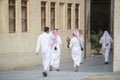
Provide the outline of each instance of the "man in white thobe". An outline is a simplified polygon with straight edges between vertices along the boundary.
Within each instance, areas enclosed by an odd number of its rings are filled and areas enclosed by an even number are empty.
[[[109,55],[111,44],[113,41],[111,37],[108,32],[109,31],[104,31],[104,33],[100,40],[100,42],[102,45],[102,49],[105,60],[105,64],[108,64],[109,62]]]
[[[81,58],[80,60],[81,56],[81,48],[79,39],[78,35],[79,37],[78,33],[79,34],[77,30],[74,30],[73,33],[73,37],[70,42],[70,43],[69,47],[73,50],[71,51],[72,53],[72,57],[74,62],[74,66],[75,72],[78,72],[79,69],[78,69],[80,65],[80,62]]]
[[[50,57],[51,59],[50,54],[50,49],[51,51],[50,46],[50,39],[49,28],[48,27],[44,27],[44,33],[39,36],[37,40],[36,52],[36,56],[39,52],[40,47],[41,48],[41,52],[43,60],[43,68],[44,66],[43,76],[47,77],[45,76],[47,76],[47,72],[49,69]]]
[[[52,67],[56,68],[57,71],[61,70],[59,69],[60,61],[60,54],[61,54],[60,50],[60,46],[62,43],[60,36],[58,34],[58,29],[55,29],[55,31],[54,29],[52,33],[51,31],[51,44],[52,42],[51,47],[51,56],[52,54],[50,66],[50,71],[52,71]]]
[[[84,63],[83,62],[84,56],[84,38],[82,30],[79,30],[79,33],[81,46],[83,49],[81,49],[81,57],[80,64]]]

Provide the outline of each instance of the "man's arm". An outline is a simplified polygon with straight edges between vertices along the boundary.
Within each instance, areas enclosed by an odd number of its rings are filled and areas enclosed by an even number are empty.
[[[40,35],[37,40],[36,51],[36,55],[38,55],[40,47]]]
[[[99,43],[101,44],[102,42],[102,38],[101,36]]]

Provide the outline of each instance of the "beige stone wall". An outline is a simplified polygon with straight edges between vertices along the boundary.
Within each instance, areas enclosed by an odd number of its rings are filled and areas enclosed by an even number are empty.
[[[113,70],[116,71],[120,71],[120,36],[119,38],[120,34],[120,0],[115,0],[115,4],[114,13],[114,61]]]
[[[7,69],[14,69],[20,67],[36,65],[38,65],[42,64],[42,62],[41,55],[36,56],[35,54],[36,42],[38,36],[42,33],[40,27],[41,29],[41,17],[40,19],[41,14],[40,10],[41,4],[41,0],[32,0],[28,0],[28,32],[22,32],[21,29],[21,3],[20,5],[21,1],[20,0],[16,0],[16,32],[14,33],[9,33],[9,29],[8,6],[8,0],[0,0],[0,4],[3,3],[0,6],[0,12],[2,8],[3,14],[0,13],[0,20],[1,24],[0,25],[0,29],[2,28],[3,28],[2,33],[1,33],[0,34],[0,70]],[[72,3],[73,5],[73,10],[74,8],[74,4],[76,3],[80,3],[80,19],[79,26],[80,24],[80,29],[84,30],[84,0],[43,0],[42,1],[47,1],[47,25],[50,26],[50,12],[49,14],[50,2],[53,1],[51,2],[56,2],[56,24],[55,26],[60,29],[60,35],[62,39],[63,44],[61,47],[61,52],[62,50],[61,57],[61,62],[66,62],[71,60],[71,55],[70,50],[65,46],[67,45],[66,40],[67,37],[72,37],[71,32],[71,30],[67,30],[66,26],[67,26],[66,18],[67,14],[66,15],[67,11],[67,3]],[[60,8],[59,6],[60,2],[64,3],[63,10],[63,15],[60,14]],[[72,30],[74,27],[75,23],[72,23]],[[0,30],[0,33],[2,31]],[[62,18],[60,17],[63,16]],[[61,23],[64,22],[63,24]],[[2,15],[2,19],[1,17]]]

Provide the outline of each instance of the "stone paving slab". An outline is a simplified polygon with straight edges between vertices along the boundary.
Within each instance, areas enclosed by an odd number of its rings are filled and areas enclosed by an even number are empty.
[[[48,76],[47,77],[43,77],[42,73],[43,69],[43,67],[41,66],[35,66],[23,68],[16,68],[15,70],[1,71],[0,72],[0,80],[80,80],[84,79],[88,80],[92,77],[97,76],[93,79],[95,80],[96,79],[98,80],[99,79],[103,80],[99,77],[105,76],[103,75],[107,75],[103,78],[109,77],[109,75],[112,80],[111,75],[117,76],[115,75],[120,75],[120,73],[113,73],[112,70],[112,64],[113,66],[112,59],[112,55],[110,59],[110,64],[106,65],[104,63],[104,59],[102,55],[100,56],[99,56],[92,58],[88,58],[85,60],[84,60],[83,64],[81,64],[79,68],[79,72],[74,72],[73,66],[73,62],[62,63],[60,67],[60,71],[58,72],[53,70],[52,72],[48,72]],[[115,80],[114,77],[113,79]]]
[[[56,71],[48,72],[48,76],[47,77],[43,77],[42,72],[40,71],[3,71],[1,72],[0,73],[0,80],[120,80],[120,73],[116,73],[108,72],[101,73],[85,72],[72,72],[62,71],[58,72]]]
[[[91,76],[80,80],[120,80],[120,71],[119,73],[115,72],[117,73],[112,74],[114,73],[110,74],[102,74]]]
[[[64,72],[66,71],[62,72],[64,71],[58,72],[54,71],[52,72],[48,72],[48,76],[47,77],[43,77],[42,72],[40,71],[8,71],[10,72],[7,71],[5,72],[0,72],[0,80],[78,80],[82,79],[86,77],[92,76],[96,74],[99,74],[97,73],[88,73],[74,72]]]
[[[111,55],[110,58],[110,63],[106,65],[104,63],[104,59],[103,55],[99,55],[101,56],[97,56],[93,58],[88,58],[83,61],[83,64],[80,64],[79,71],[80,72],[112,72],[113,70],[113,64],[112,59],[113,59]],[[73,72],[74,70],[73,65],[73,61],[65,63],[60,63],[60,71],[64,71]],[[21,68],[16,68],[16,71],[42,71],[43,70],[43,66],[42,65],[40,66],[36,66]]]

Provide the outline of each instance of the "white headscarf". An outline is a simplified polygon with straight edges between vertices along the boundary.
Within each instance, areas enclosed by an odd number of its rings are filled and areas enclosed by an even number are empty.
[[[109,31],[104,31],[104,33],[102,37],[101,38],[100,43],[109,43],[113,42],[113,41],[109,33],[107,32]]]
[[[79,33],[77,29],[76,29],[74,30],[73,30],[72,34],[74,35],[72,36],[76,36],[74,37],[79,38]]]
[[[54,29],[52,33],[53,35],[53,39],[52,46],[54,46],[57,42],[58,30],[59,29],[55,29],[55,31]]]

